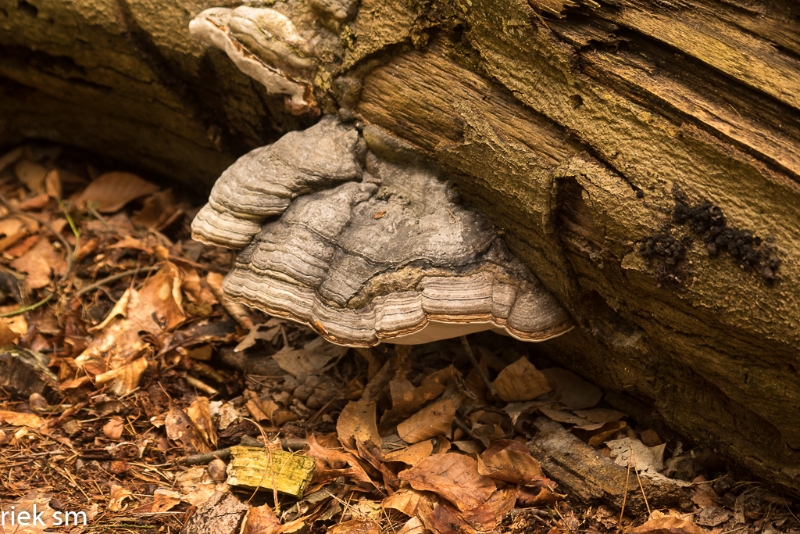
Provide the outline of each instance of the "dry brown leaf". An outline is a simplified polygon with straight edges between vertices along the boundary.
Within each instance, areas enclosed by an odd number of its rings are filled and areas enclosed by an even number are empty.
[[[132,496],[132,492],[124,487],[112,484],[109,494],[108,510],[112,512],[118,512],[122,509],[124,500]]]
[[[384,499],[381,503],[382,507],[396,510],[410,517],[415,515],[421,499],[423,498],[422,494],[412,489],[406,488],[402,488],[390,496]]]
[[[49,504],[54,495],[47,493],[42,493],[38,491],[34,491],[10,503],[3,505],[3,521],[0,525],[0,532],[19,534],[43,534],[47,531],[59,529],[55,524],[56,520],[53,516],[54,511]],[[16,510],[15,520],[13,524],[8,516],[8,512]],[[20,518],[20,512],[27,512],[29,516]],[[78,517],[83,517],[79,516],[74,520],[78,522]],[[61,513],[62,521],[64,516]],[[38,516],[38,520],[33,519]]]
[[[497,480],[501,480],[513,484],[538,485],[547,480],[543,474],[539,462],[533,457],[522,443],[514,440],[497,440],[482,454],[478,463],[478,472]]]
[[[16,208],[21,211],[35,211],[42,210],[48,203],[50,199],[49,195],[46,192],[32,197],[27,198],[16,205]]]
[[[296,377],[303,375],[316,375],[322,373],[341,359],[350,348],[336,345],[328,342],[321,337],[317,337],[300,349],[294,349],[284,348],[275,353],[272,357],[282,369]]]
[[[557,422],[576,425],[591,428],[593,424],[586,420],[568,411],[557,409],[550,406],[543,406],[538,409],[539,411],[550,419]],[[599,425],[598,428],[603,425]]]
[[[43,166],[27,159],[23,159],[18,161],[14,167],[14,172],[18,180],[24,184],[28,189],[34,193],[39,194],[46,192],[45,185],[45,178],[47,174],[47,169]]]
[[[35,414],[17,412],[6,410],[0,410],[0,422],[4,422],[13,426],[20,426],[34,429],[38,429],[47,423],[42,418]]]
[[[640,526],[635,528],[630,531],[631,534],[703,534],[704,530],[689,520],[662,513],[658,511],[653,511],[649,520]]]
[[[450,429],[454,420],[456,411],[456,407],[451,399],[443,399],[432,404],[424,408],[397,426],[398,435],[405,441],[412,444],[429,439],[436,436],[446,434]]]
[[[175,491],[160,488],[155,490],[154,495],[153,502],[150,509],[151,513],[164,513],[181,503],[180,493]]]
[[[397,534],[425,534],[426,529],[422,521],[417,517],[412,517],[401,527]]]
[[[412,445],[408,447],[388,453],[384,456],[386,461],[391,461],[402,462],[408,465],[412,466],[431,455],[433,451],[434,445],[432,440],[427,440]]]
[[[376,417],[376,403],[371,401],[350,401],[342,410],[338,418],[336,428],[339,441],[346,449],[355,450],[357,442],[371,443],[379,448],[382,444],[382,440],[378,432]]]
[[[118,416],[114,416],[104,425],[102,430],[104,435],[108,438],[114,440],[119,440],[121,437],[124,430],[124,420]]]
[[[341,476],[349,476],[358,482],[374,484],[356,458],[353,454],[326,448],[319,444],[314,436],[310,435],[307,439],[309,448],[307,455],[317,459],[317,468],[314,475],[315,479],[328,479],[333,480]],[[320,465],[320,461],[327,465],[327,469],[324,465]],[[343,465],[348,465],[350,468],[343,468]]]
[[[46,286],[50,283],[51,275],[54,271],[63,272],[65,264],[47,239],[40,239],[31,249],[22,256],[10,263],[11,267],[21,272],[28,274],[26,281],[29,287],[33,289],[38,289]]]
[[[0,322],[0,346],[4,346],[8,345],[12,343],[18,338],[20,334],[16,332],[14,332],[6,322],[3,318]]]
[[[576,427],[571,432],[581,439],[587,442],[590,446],[597,447],[616,434],[627,426],[624,421],[612,421],[602,425],[600,428],[583,434],[584,429]]]
[[[0,221],[0,233],[3,237],[0,240],[0,251],[6,250],[24,237],[26,237],[30,232],[28,226],[20,219],[13,217],[6,217]]]
[[[497,391],[500,398],[507,402],[529,401],[549,392],[551,388],[545,376],[530,363],[526,357],[522,357],[501,371],[493,384]]]
[[[48,196],[57,200],[61,200],[63,191],[61,175],[63,171],[59,169],[55,168],[50,170],[45,177],[45,190]]]
[[[210,446],[210,450],[216,449],[217,443],[217,437],[211,415],[209,404],[209,399],[205,397],[197,397],[190,405],[187,409],[186,413],[192,422],[195,428],[208,446]]]
[[[392,379],[389,385],[392,404],[391,409],[385,411],[381,419],[382,423],[392,423],[405,419],[415,412],[422,406],[440,396],[447,388],[455,372],[455,368],[452,366],[439,370],[425,377],[419,387],[414,387],[406,377],[401,375]]]
[[[115,369],[99,374],[95,377],[96,386],[111,382],[110,391],[119,396],[124,396],[134,391],[138,386],[140,380],[148,365],[146,358],[139,358],[131,362]]]
[[[194,426],[188,415],[182,410],[176,406],[172,406],[165,416],[165,428],[167,436],[170,440],[181,443],[189,454],[202,453],[210,452],[212,450],[205,441],[200,433]]]
[[[132,223],[151,229],[158,229],[175,214],[177,209],[175,198],[171,190],[168,189],[163,191],[159,191],[144,199],[143,208],[131,218]]]
[[[628,415],[625,413],[617,410],[602,408],[592,408],[594,409],[582,410],[575,410],[574,413],[578,416],[592,423],[605,423],[619,421]]]
[[[96,209],[102,213],[113,213],[124,207],[127,203],[139,198],[155,193],[159,187],[131,173],[121,172],[110,172],[102,175],[92,182],[79,194],[72,200],[79,205],[84,205],[90,202],[97,205]]]
[[[579,410],[593,407],[603,397],[600,389],[570,371],[560,368],[548,368],[541,371],[545,376],[552,389],[542,400],[549,402],[556,402],[571,410]]]
[[[548,505],[552,505],[561,500],[565,499],[566,495],[554,493],[549,487],[533,487],[519,486],[517,489],[517,496],[516,505],[521,508],[530,507],[538,507]]]
[[[380,534],[381,530],[379,524],[373,520],[354,519],[349,521],[343,522],[332,526],[327,529],[327,534]]]
[[[13,246],[12,246],[6,250],[6,256],[11,257],[17,258],[22,256],[27,253],[30,249],[42,239],[40,235],[31,235]]]
[[[494,482],[489,477],[479,474],[477,461],[470,457],[456,453],[444,453],[446,454],[432,456],[421,461],[413,467],[399,473],[398,477],[402,480],[407,481],[415,489],[421,491],[430,491],[440,495],[452,503],[461,511],[469,510],[481,505],[486,502],[496,489]]]
[[[28,147],[22,146],[13,149],[0,156],[0,172],[4,171],[8,167],[16,162],[28,152]]]
[[[282,524],[268,504],[256,507],[250,507],[245,519],[245,523],[241,534],[280,534],[282,526]]]

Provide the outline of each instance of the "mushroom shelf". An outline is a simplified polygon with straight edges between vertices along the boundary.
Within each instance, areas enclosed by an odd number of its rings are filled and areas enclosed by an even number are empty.
[[[326,116],[319,123],[301,132],[290,132],[272,145],[251,151],[226,170],[214,186],[208,204],[199,212],[192,225],[193,238],[208,244],[240,249],[234,268],[226,277],[222,288],[228,298],[275,315],[306,324],[333,343],[366,348],[387,340],[398,344],[416,344],[491,329],[525,341],[543,341],[571,330],[572,319],[525,265],[509,252],[498,232],[483,214],[461,204],[451,184],[439,177],[436,170],[377,129],[368,127],[362,136],[356,128]]]

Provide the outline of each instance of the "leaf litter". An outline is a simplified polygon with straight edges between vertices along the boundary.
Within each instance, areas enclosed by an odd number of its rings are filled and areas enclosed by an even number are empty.
[[[797,504],[767,487],[738,478],[713,451],[684,445],[678,436],[618,410],[599,389],[571,371],[554,366],[531,346],[489,334],[469,336],[474,355],[454,339],[407,349],[389,346],[352,350],[329,344],[307,329],[224,300],[220,281],[234,257],[230,251],[200,245],[188,237],[193,203],[141,176],[111,168],[101,173],[83,157],[55,147],[24,146],[0,156],[0,342],[0,376],[16,376],[15,382],[0,386],[0,508],[21,510],[36,504],[52,527],[56,511],[85,511],[88,523],[70,532],[210,532],[224,534],[490,532],[697,534],[800,532]],[[577,457],[567,474],[528,446],[543,419],[557,423],[597,461],[627,472],[623,502],[585,499],[568,491],[570,477],[592,479]],[[681,479],[687,497],[669,511],[638,507],[648,479]],[[44,528],[11,529],[0,532],[44,532]]]

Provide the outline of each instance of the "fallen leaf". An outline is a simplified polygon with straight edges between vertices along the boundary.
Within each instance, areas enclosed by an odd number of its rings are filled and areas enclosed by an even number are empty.
[[[48,171],[44,166],[26,159],[22,159],[17,162],[14,167],[14,172],[17,179],[21,182],[32,192],[38,194],[45,193],[45,178]]]
[[[552,505],[557,502],[565,499],[567,495],[554,493],[549,487],[540,487],[518,486],[517,493],[516,505],[521,508],[532,507],[539,507],[547,505]]]
[[[453,423],[456,411],[456,407],[451,399],[443,399],[443,400],[435,402],[419,411],[411,417],[397,425],[397,431],[399,436],[405,441],[412,444],[445,434],[449,431]]]
[[[20,334],[16,332],[14,332],[6,322],[4,318],[3,320],[0,320],[0,346],[4,346],[8,345],[12,343],[18,338]]]
[[[446,389],[456,372],[452,365],[437,371],[425,377],[420,385],[416,387],[403,375],[398,376],[391,380],[389,384],[392,403],[391,409],[385,411],[381,419],[381,423],[394,423],[407,418],[427,403],[439,397]]]
[[[42,493],[38,491],[34,491],[8,504],[4,504],[2,508],[4,518],[0,524],[0,532],[19,534],[44,534],[46,530],[57,529],[53,515],[55,511],[49,505],[53,495],[49,493]],[[29,525],[23,525],[18,521],[12,522],[8,517],[9,510],[18,512],[15,518],[19,519],[19,512],[28,512],[30,518],[22,520]],[[33,519],[38,516],[38,520]]]
[[[557,422],[576,425],[582,425],[587,426],[591,424],[590,422],[570,412],[551,407],[552,406],[542,406],[538,410],[550,419]]]
[[[155,192],[144,200],[142,209],[131,218],[132,223],[151,229],[158,229],[175,214],[177,210],[175,198],[171,190],[167,190]]]
[[[420,500],[424,497],[420,493],[412,489],[404,488],[399,490],[392,495],[384,499],[381,503],[382,507],[396,510],[410,517],[415,516]]]
[[[349,476],[358,482],[373,483],[369,476],[353,454],[326,448],[319,444],[314,436],[310,435],[307,439],[309,449],[306,454],[318,460],[317,467],[314,476],[315,481],[329,481],[334,480],[340,476]],[[348,468],[343,468],[343,465],[348,465]]]
[[[119,210],[132,200],[155,193],[159,188],[155,185],[142,179],[134,174],[123,172],[110,172],[102,175],[92,182],[79,194],[73,198],[75,204],[84,205],[90,202],[97,205],[96,210],[102,213],[112,213]]]
[[[46,286],[50,283],[51,275],[55,270],[62,272],[65,265],[50,243],[48,239],[41,239],[29,251],[22,256],[10,263],[11,267],[21,272],[28,274],[26,281],[29,287],[33,289],[38,289]]]
[[[646,475],[659,475],[658,472],[664,469],[663,459],[665,444],[654,447],[648,447],[638,440],[626,438],[609,441],[605,443],[611,451],[611,458],[619,465],[625,466],[629,465],[634,466],[639,473]]]
[[[303,375],[316,375],[321,374],[345,355],[350,348],[336,345],[328,342],[321,337],[318,337],[308,343],[301,349],[292,349],[284,348],[275,353],[272,357],[282,369],[296,377]]]
[[[495,485],[489,477],[482,475],[478,472],[478,462],[471,457],[456,453],[447,453],[440,455],[435,455],[421,461],[412,468],[402,471],[398,474],[398,478],[408,482],[415,489],[421,491],[430,491],[443,497],[452,503],[461,511],[470,510],[486,502],[496,489]]]
[[[258,507],[250,507],[246,517],[242,534],[276,534],[280,533],[282,525],[270,506],[266,504]]]
[[[529,401],[549,392],[551,388],[544,374],[535,368],[526,357],[522,357],[501,371],[493,384],[502,400],[509,402]]]
[[[210,450],[215,450],[217,446],[217,437],[211,415],[209,405],[209,399],[205,397],[197,397],[186,410],[186,413],[192,422],[195,429],[206,444]]]
[[[630,531],[631,534],[703,534],[704,530],[689,520],[662,513],[656,510],[652,512],[649,520],[640,526],[635,528]]]
[[[710,527],[716,527],[727,521],[732,515],[729,511],[714,505],[710,505],[703,508],[699,513],[695,514],[695,522],[699,525]]]
[[[42,210],[48,203],[50,199],[49,195],[46,192],[41,194],[27,198],[16,205],[16,208],[21,211],[33,211]]]
[[[122,509],[124,500],[132,496],[132,492],[124,487],[112,484],[110,489],[109,496],[108,510],[112,512],[118,512]]]
[[[151,505],[151,513],[164,513],[181,503],[180,493],[170,490],[160,488],[155,490],[153,502]]]
[[[167,436],[170,440],[181,443],[189,454],[210,452],[211,449],[194,426],[191,420],[185,412],[176,406],[172,406],[165,417],[165,427]]]
[[[393,451],[384,455],[385,461],[392,461],[401,462],[412,466],[432,454],[434,446],[432,440],[425,440],[399,450]]]
[[[604,424],[599,428],[588,432],[581,428],[575,427],[572,431],[576,436],[585,441],[591,446],[598,447],[606,441],[610,437],[616,434],[627,426],[624,421],[612,421]]]
[[[482,454],[478,463],[478,472],[483,475],[513,484],[538,485],[547,480],[542,471],[539,462],[534,458],[523,444],[514,440],[497,440]]]
[[[121,437],[124,430],[124,420],[118,416],[114,416],[104,425],[102,430],[104,435],[108,438],[114,440],[119,440]]]
[[[570,410],[579,410],[593,407],[603,397],[600,389],[570,371],[560,368],[548,368],[541,371],[552,388],[550,392],[539,400],[546,401],[550,403],[556,402]]]
[[[342,410],[338,418],[336,427],[339,440],[346,449],[355,450],[357,442],[370,443],[378,447],[382,446],[382,441],[378,431],[376,419],[376,403],[371,401],[350,401]]]
[[[29,413],[16,412],[7,410],[0,410],[0,422],[4,422],[13,426],[26,427],[34,429],[38,429],[47,423],[42,418],[35,414]]]
[[[605,423],[618,421],[627,416],[625,413],[617,410],[601,408],[594,408],[586,410],[574,410],[574,414],[592,423]]]
[[[422,521],[417,517],[412,517],[401,527],[397,534],[425,534],[426,529]]]
[[[127,395],[136,389],[142,376],[148,365],[146,358],[139,358],[134,361],[117,368],[95,376],[95,384],[100,385],[111,382],[110,391],[121,397]]]
[[[381,530],[379,524],[373,520],[354,519],[349,521],[343,522],[332,526],[327,529],[327,534],[380,534]]]

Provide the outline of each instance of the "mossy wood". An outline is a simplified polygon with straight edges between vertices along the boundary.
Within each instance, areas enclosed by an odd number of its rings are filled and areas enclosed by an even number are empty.
[[[577,329],[536,348],[613,392],[609,398],[625,409],[648,406],[641,412],[719,450],[762,477],[800,491],[800,165],[800,7],[792,1],[655,0],[603,2],[543,0],[363,0],[359,3],[290,0],[268,4],[295,24],[300,45],[290,53],[267,41],[265,51],[279,55],[276,65],[312,85],[307,113],[240,72],[226,54],[192,38],[188,30],[190,20],[218,3],[213,0],[0,0],[0,145],[39,138],[79,146],[180,181],[211,184],[240,154],[318,121],[317,112],[358,119],[400,139],[439,164],[459,187],[463,197],[502,229],[510,250],[525,262],[576,321]],[[314,72],[300,55],[303,43],[315,42]]]
[[[227,483],[232,486],[241,486],[251,488],[259,488],[278,491],[298,498],[302,497],[305,490],[313,475],[316,463],[315,459],[295,453],[276,450],[270,452],[266,449],[258,447],[234,446],[231,450],[231,457],[227,471],[228,476]]]

